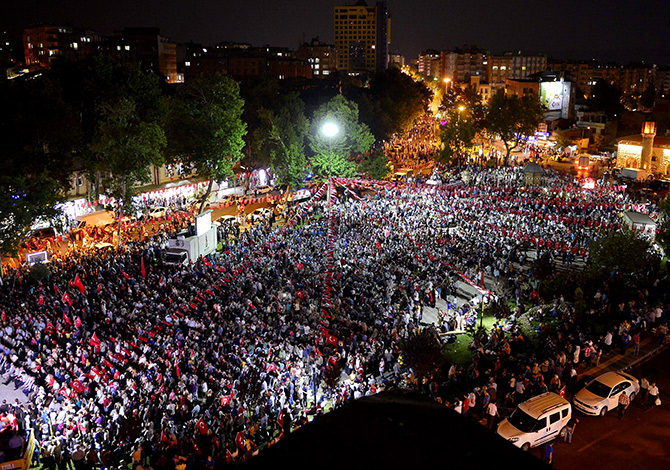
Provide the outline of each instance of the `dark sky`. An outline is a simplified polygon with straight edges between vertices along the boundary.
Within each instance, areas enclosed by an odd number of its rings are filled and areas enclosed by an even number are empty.
[[[560,58],[609,60],[625,63],[636,60],[670,65],[670,42],[667,38],[670,25],[670,0],[563,0],[550,2],[534,0],[389,0],[388,5],[392,16],[391,37],[391,51],[402,53],[409,60],[415,59],[421,50],[429,48],[443,50],[472,43],[498,54],[510,49],[528,54],[541,53]],[[0,7],[0,27],[13,33],[34,22],[64,23],[96,30],[104,34],[128,26],[159,26],[162,34],[177,42],[194,41],[209,45],[222,41],[242,41],[258,46],[266,44],[295,48],[305,37],[308,41],[315,36],[333,43],[333,6],[353,3],[332,0],[100,0],[13,0]]]

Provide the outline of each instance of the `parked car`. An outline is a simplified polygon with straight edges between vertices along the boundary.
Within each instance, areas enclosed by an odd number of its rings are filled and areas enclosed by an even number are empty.
[[[148,211],[141,217],[142,219],[151,218],[156,218],[165,217],[167,214],[167,208],[163,207],[150,207]]]
[[[519,404],[509,417],[503,420],[499,425],[497,431],[499,435],[515,445],[525,451],[559,437],[564,437],[567,431],[566,426],[571,417],[572,410],[569,402],[558,394],[551,392],[547,392],[531,398]]]
[[[247,223],[254,224],[259,222],[270,218],[272,213],[271,209],[265,208],[259,208],[246,215],[246,219]]]
[[[230,224],[239,224],[239,221],[237,217],[233,215],[223,215],[215,220],[215,221],[223,226]]]
[[[263,185],[255,188],[254,193],[256,195],[265,194],[272,191],[273,189],[271,186],[267,185]]]
[[[58,237],[59,233],[57,229],[53,227],[43,227],[32,230],[28,233],[26,238],[42,240],[52,238]]]
[[[230,194],[221,198],[219,202],[223,204],[225,204],[229,203],[234,204],[238,202],[241,199],[240,196],[234,194]]]
[[[617,407],[621,393],[627,393],[631,402],[639,391],[639,383],[636,378],[623,372],[608,372],[599,376],[591,381],[574,396],[574,404],[577,409],[586,414],[596,416],[604,416],[609,411]]]

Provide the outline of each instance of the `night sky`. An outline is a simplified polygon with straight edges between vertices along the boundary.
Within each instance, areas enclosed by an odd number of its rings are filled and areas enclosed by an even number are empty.
[[[565,0],[550,2],[523,0],[463,0],[459,2],[444,0],[388,0],[389,10],[392,16],[391,37],[391,51],[403,54],[408,61],[416,58],[422,49],[445,49],[474,44],[496,53],[512,50],[528,54],[540,53],[559,58],[625,62],[636,61],[670,65],[670,43],[667,31],[670,26],[670,0]],[[318,36],[324,41],[333,42],[333,6],[354,3],[329,0],[180,0],[65,0],[15,0],[4,4],[0,11],[0,28],[15,34],[32,23],[61,23],[92,29],[105,34],[131,26],[160,26],[161,34],[177,42],[192,41],[210,45],[223,41],[248,42],[255,46],[266,44],[296,48],[302,40]]]

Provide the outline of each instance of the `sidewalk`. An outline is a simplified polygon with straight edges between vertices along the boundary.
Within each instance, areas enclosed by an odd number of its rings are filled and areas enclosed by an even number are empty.
[[[657,344],[655,338],[649,337],[641,341],[640,346],[640,354],[634,355],[632,346],[628,347],[625,354],[621,354],[620,347],[612,347],[610,353],[602,356],[599,365],[585,368],[583,363],[580,363],[577,369],[579,378],[584,374],[591,376],[596,376],[608,370],[623,371],[634,367],[639,363],[658,353],[668,346],[667,342],[662,345]]]

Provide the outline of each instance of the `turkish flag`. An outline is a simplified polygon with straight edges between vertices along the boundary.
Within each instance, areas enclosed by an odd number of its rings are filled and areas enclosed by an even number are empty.
[[[100,343],[97,337],[97,335],[94,331],[92,339],[88,342],[92,345],[95,346],[100,346]]]
[[[40,294],[38,301],[38,302],[40,306],[43,305],[44,301],[44,298],[42,294]]]
[[[78,393],[82,393],[85,389],[85,388],[81,382],[77,380],[75,380],[69,385]]]
[[[141,262],[141,273],[142,277],[146,277],[146,273],[144,264],[144,260],[142,257]]]
[[[326,333],[324,336],[328,344],[330,344],[334,346],[337,346],[337,338],[332,335]]]
[[[77,328],[79,328],[80,327],[82,323],[80,317],[78,316],[75,320],[74,326]]]
[[[78,274],[77,274],[73,283],[74,286],[78,288],[81,294],[84,294],[85,292],[85,287],[80,279]]]
[[[208,430],[208,427],[205,421],[201,418],[200,419],[197,423],[198,430],[199,430],[202,435],[207,434]]]
[[[73,302],[69,296],[67,292],[65,292],[62,297],[62,301],[65,302],[67,302],[70,306],[74,303]],[[69,324],[69,321],[68,322]]]
[[[124,279],[130,279],[130,276],[126,273],[123,271],[121,271],[122,275],[126,278]]]
[[[240,432],[237,433],[235,440],[235,442],[238,448],[244,450],[245,439],[244,434],[244,433],[240,431]]]
[[[70,325],[72,325],[72,323],[68,317],[65,313],[64,311],[63,313],[63,319]]]

